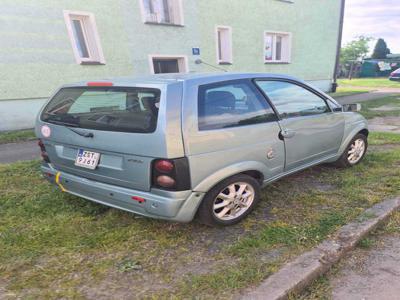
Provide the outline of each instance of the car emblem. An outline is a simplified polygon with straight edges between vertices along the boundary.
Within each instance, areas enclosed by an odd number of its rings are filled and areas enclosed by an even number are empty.
[[[267,158],[270,159],[274,158],[275,154],[274,150],[271,148],[270,148],[267,153]]]

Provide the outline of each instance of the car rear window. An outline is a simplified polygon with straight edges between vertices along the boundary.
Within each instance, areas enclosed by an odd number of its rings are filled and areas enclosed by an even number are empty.
[[[75,87],[73,88],[63,88],[54,96],[42,112],[41,119],[43,121],[60,125],[99,130],[142,133],[150,133],[155,131],[157,125],[157,121],[161,91],[157,89],[133,87],[126,88],[120,87]]]

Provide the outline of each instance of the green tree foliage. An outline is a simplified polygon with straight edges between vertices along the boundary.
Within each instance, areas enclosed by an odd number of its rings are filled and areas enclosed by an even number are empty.
[[[387,56],[387,54],[390,54],[390,50],[387,46],[386,41],[385,43],[384,39],[380,38],[381,39],[378,39],[373,52],[372,57],[372,58],[377,59],[385,59]]]
[[[363,36],[359,36],[354,40],[348,43],[341,49],[340,60],[341,64],[345,64],[346,62],[351,61],[362,59],[369,52],[369,48],[368,44],[372,39],[373,38]]]

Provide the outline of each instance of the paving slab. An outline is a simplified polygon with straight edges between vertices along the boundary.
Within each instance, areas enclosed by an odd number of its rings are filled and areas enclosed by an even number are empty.
[[[379,245],[368,251],[359,251],[347,259],[340,270],[330,282],[332,290],[332,298],[335,300],[347,300],[374,299],[387,300],[400,299],[400,235],[385,236],[379,241]]]
[[[17,143],[0,144],[0,163],[4,164],[11,163],[19,161],[23,161],[36,159],[40,159],[40,151],[36,140],[32,141],[29,141]]]

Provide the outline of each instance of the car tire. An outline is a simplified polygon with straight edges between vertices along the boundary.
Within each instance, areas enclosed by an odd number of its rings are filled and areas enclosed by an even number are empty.
[[[353,137],[353,138],[346,148],[342,155],[335,163],[336,166],[341,168],[352,167],[356,165],[361,162],[365,155],[367,151],[368,145],[367,136],[360,133]]]
[[[247,216],[252,211],[259,201],[260,197],[260,183],[254,178],[244,174],[238,174],[223,180],[207,192],[198,210],[198,218],[201,223],[211,226],[227,226],[235,224],[239,222]]]

